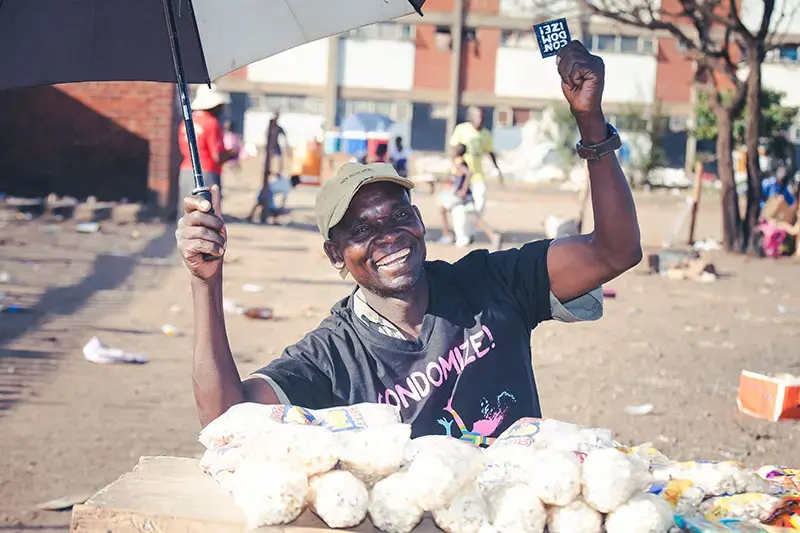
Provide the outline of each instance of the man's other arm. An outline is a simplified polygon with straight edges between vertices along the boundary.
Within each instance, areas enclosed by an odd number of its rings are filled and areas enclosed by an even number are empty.
[[[642,257],[639,226],[632,194],[624,174],[614,153],[608,153],[596,161],[588,161],[589,174],[594,222],[594,231],[590,234],[566,237],[554,240],[549,250],[547,263],[551,290],[559,301],[564,302],[574,299],[611,280],[638,264]],[[584,143],[591,144],[603,141],[607,135],[606,122],[602,115],[578,119],[578,126]]]
[[[277,394],[267,382],[261,379],[246,379],[242,381],[232,355],[227,335],[222,304],[222,276],[209,281],[194,279],[192,284],[195,324],[194,336],[195,340],[193,367],[193,387],[200,424],[204,427],[234,405],[245,402],[272,404],[279,403]]]

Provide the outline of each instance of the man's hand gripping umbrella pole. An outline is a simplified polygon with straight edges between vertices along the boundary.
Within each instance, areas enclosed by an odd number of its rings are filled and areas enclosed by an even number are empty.
[[[169,0],[163,0],[165,16],[169,31],[170,44],[175,68],[179,95],[194,177],[195,187],[191,194],[202,201],[198,204],[198,208],[210,215],[215,215],[214,205],[210,188],[205,186],[192,114],[188,89],[185,76],[176,21],[172,5]],[[201,256],[203,261],[215,261],[221,259],[222,254],[204,253]]]

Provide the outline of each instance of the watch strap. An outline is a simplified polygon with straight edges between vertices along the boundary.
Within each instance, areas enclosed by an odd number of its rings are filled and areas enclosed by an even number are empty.
[[[598,160],[603,156],[609,153],[613,152],[621,147],[621,139],[616,129],[611,124],[607,124],[607,138],[601,142],[589,145],[584,144],[582,140],[576,145],[576,151],[580,158],[590,160]]]

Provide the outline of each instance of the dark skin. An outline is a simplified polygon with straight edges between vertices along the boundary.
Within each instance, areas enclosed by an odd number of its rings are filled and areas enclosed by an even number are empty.
[[[425,229],[418,210],[409,202],[407,194],[395,184],[377,183],[363,187],[354,198],[343,219],[332,231],[331,237],[323,246],[334,268],[346,267],[362,288],[371,307],[395,324],[409,338],[417,338],[428,304],[428,286],[423,266],[426,255],[424,239]],[[227,337],[222,301],[222,261],[203,261],[202,254],[206,253],[221,258],[225,253],[227,237],[223,221],[216,215],[208,214],[211,206],[200,198],[188,197],[184,201],[186,215],[180,220],[176,234],[179,250],[192,275],[195,321],[195,343],[193,377],[195,397],[201,424],[206,425],[233,405],[247,401],[271,404],[278,403],[277,395],[267,382],[259,378],[241,379],[233,359]],[[549,248],[547,265],[552,293],[562,302],[567,302],[609,281],[637,264],[642,256],[637,218],[630,189],[614,153],[588,163],[591,185],[595,230],[590,234],[556,239]],[[584,143],[591,144],[605,140],[607,132],[601,104],[605,72],[601,59],[591,54],[576,40],[559,51],[558,70],[562,80],[562,90],[575,118]],[[214,186],[212,196],[215,209],[219,213],[219,190]]]
[[[388,182],[378,182],[362,187],[352,201],[342,221],[331,230],[331,238],[324,243],[324,249],[332,265],[337,269],[346,268],[364,292],[368,304],[379,313],[394,323],[408,338],[417,339],[428,302],[428,287],[423,267],[426,256],[425,229],[418,209],[411,204],[406,190],[396,184]],[[393,254],[408,254],[402,258],[389,264],[381,264]]]

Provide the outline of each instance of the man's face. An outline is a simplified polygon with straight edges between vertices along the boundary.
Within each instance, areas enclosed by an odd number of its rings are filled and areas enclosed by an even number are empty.
[[[474,127],[478,130],[482,129],[484,122],[484,112],[480,109],[473,109],[470,114],[471,121]]]
[[[382,296],[393,296],[409,292],[421,278],[426,255],[425,230],[419,211],[411,203],[406,190],[399,185],[387,182],[380,182],[364,186],[353,199],[343,219],[331,231],[331,239],[325,243],[325,250],[332,264],[337,268],[346,267],[360,287]]]

